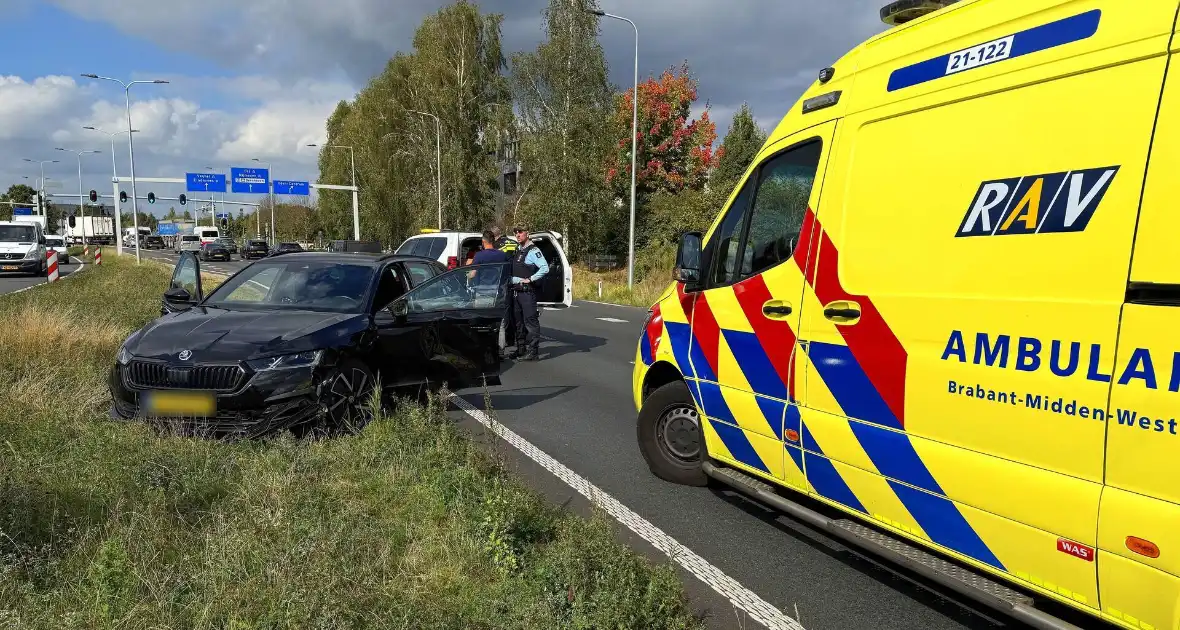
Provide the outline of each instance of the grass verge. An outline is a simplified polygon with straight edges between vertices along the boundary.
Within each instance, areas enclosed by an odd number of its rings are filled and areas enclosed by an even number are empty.
[[[574,266],[574,298],[578,300],[586,300],[641,307],[651,307],[671,284],[670,272],[663,274],[651,273],[635,282],[630,290],[627,286],[627,270],[623,269],[600,272],[591,271],[583,266]],[[601,280],[601,296],[599,292],[599,284]]]
[[[162,436],[141,425],[107,421],[106,373],[124,336],[156,316],[169,273],[167,266],[112,256],[73,279],[0,299],[0,398],[6,402],[0,410],[0,628],[456,628],[697,628],[674,571],[667,565],[654,566],[616,542],[607,518],[581,519],[553,507],[504,472],[497,453],[480,448],[453,428],[440,404],[399,406],[353,437],[314,442],[282,438],[258,442],[226,443]]]

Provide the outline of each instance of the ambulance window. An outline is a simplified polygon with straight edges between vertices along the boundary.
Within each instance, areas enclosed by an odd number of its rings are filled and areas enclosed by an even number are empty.
[[[729,208],[725,217],[713,236],[712,270],[710,276],[711,286],[719,286],[734,282],[737,278],[737,256],[741,233],[754,182],[751,178],[737,195]]]
[[[817,140],[794,148],[776,156],[763,165],[760,172],[760,181],[751,212],[750,224],[743,252],[742,277],[758,274],[787,260],[793,255],[800,233],[821,156],[822,143]]]

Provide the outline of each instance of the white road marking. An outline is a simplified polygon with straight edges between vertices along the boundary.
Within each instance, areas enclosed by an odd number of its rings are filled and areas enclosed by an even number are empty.
[[[610,317],[598,317],[597,320],[603,321],[611,323],[630,323],[626,320]]]
[[[464,412],[571,487],[652,545],[697,578],[771,630],[806,630],[800,623],[789,617],[691,550],[599,488],[462,398],[453,394],[448,398]]]
[[[612,306],[621,308],[642,309],[643,307],[634,306],[630,305],[625,305],[607,302],[596,301],[592,300],[580,300],[578,301],[594,304],[608,306]]]

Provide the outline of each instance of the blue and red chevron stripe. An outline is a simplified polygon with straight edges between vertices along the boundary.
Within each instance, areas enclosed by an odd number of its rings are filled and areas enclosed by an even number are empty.
[[[908,354],[871,299],[866,296],[855,296],[846,291],[840,281],[838,273],[838,251],[811,209],[808,208],[803,223],[799,243],[806,243],[808,247],[797,247],[794,257],[822,305],[845,300],[855,302],[861,307],[861,317],[856,326],[842,326],[838,328],[853,356],[891,413],[896,425],[904,428],[906,373]]]

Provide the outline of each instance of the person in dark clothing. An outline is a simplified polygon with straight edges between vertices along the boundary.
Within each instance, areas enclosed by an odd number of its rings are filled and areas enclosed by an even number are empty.
[[[476,253],[471,262],[474,265],[510,262],[510,256],[496,246],[496,235],[490,230],[482,232],[482,249]],[[501,354],[503,354],[509,342],[514,341],[507,336],[512,327],[511,321],[513,306],[510,294],[504,317],[501,321],[498,343]],[[469,277],[473,277],[478,271],[472,271]],[[504,282],[507,283],[507,277]]]
[[[512,259],[512,277],[510,282],[513,290],[514,316],[516,323],[516,356],[526,361],[534,361],[538,359],[540,338],[539,317],[535,286],[549,271],[548,263],[539,249],[533,245],[526,228],[517,226],[514,230],[519,247]]]

